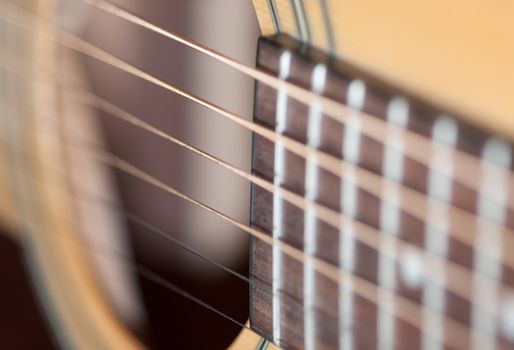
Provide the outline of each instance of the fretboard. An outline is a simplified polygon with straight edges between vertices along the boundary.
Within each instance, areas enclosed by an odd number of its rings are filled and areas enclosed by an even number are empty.
[[[514,325],[511,313],[514,309],[514,234],[512,172],[513,156],[510,142],[467,123],[460,117],[376,80],[351,66],[333,60],[316,50],[308,50],[287,36],[260,40],[258,66],[283,79],[350,107],[343,123],[325,114],[321,104],[306,105],[288,96],[285,88],[277,90],[257,83],[254,120],[277,133],[309,146],[303,157],[291,152],[281,140],[274,143],[254,134],[253,173],[305,199],[301,206],[256,185],[252,187],[252,224],[279,240],[339,269],[339,279],[319,273],[311,259],[299,261],[288,256],[279,246],[252,239],[251,278],[251,327],[277,344],[288,348],[397,349],[489,348],[514,346]],[[342,167],[338,175],[319,160],[322,153]],[[338,223],[320,216],[321,209],[340,218]],[[382,128],[382,134],[371,133],[370,123]],[[425,157],[413,148],[418,146],[427,150]]]
[[[421,5],[407,0],[397,0],[385,2],[363,0],[253,0],[263,35],[282,33],[290,35],[310,46],[314,46],[337,57],[353,63],[382,78],[463,112],[463,117],[491,130],[514,137],[514,125],[511,121],[514,110],[514,100],[511,96],[514,86],[512,63],[514,59],[514,21],[510,18],[514,8],[514,3],[501,0],[492,0],[482,4],[474,3],[464,0],[454,0],[450,4],[443,2],[425,2]]]

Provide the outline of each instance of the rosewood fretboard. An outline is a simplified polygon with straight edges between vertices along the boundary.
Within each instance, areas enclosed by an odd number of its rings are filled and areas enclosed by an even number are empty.
[[[260,124],[355,166],[356,171],[347,171],[342,178],[318,167],[314,156],[300,157],[286,150],[279,141],[275,144],[254,134],[253,173],[341,214],[356,224],[330,225],[316,218],[316,211],[304,211],[256,185],[252,187],[252,224],[273,236],[373,284],[377,291],[371,299],[356,293],[354,282],[344,280],[339,284],[316,272],[311,264],[302,264],[259,240],[251,239],[251,327],[285,348],[394,349],[425,349],[507,347],[514,346],[514,321],[509,313],[514,311],[514,271],[512,267],[514,218],[509,183],[513,163],[511,142],[464,123],[452,113],[430,105],[415,97],[380,82],[350,66],[334,60],[315,50],[305,48],[290,38],[283,36],[260,39],[257,65],[273,75],[350,106],[354,109],[347,125],[327,117],[319,105],[307,106],[265,85],[257,83],[254,119]],[[453,153],[439,151],[440,145],[461,152],[477,161],[477,187],[471,187],[456,180]],[[403,129],[425,137],[432,150],[423,161],[413,159],[401,151],[412,146],[404,140]],[[386,122],[382,140],[374,139],[363,134],[359,111]],[[420,310],[413,323],[396,316],[400,306],[396,298],[407,299]],[[379,193],[370,193],[360,181],[361,170],[386,180]],[[374,229],[374,248],[349,233],[361,230],[360,223]],[[431,267],[439,281],[428,278],[425,272],[428,268],[420,250],[444,263]],[[403,194],[409,188],[425,205],[422,215]],[[447,325],[455,326],[464,337],[455,338]],[[471,222],[475,232],[462,232]],[[453,279],[463,277],[462,284],[458,285]],[[400,250],[399,246],[414,248]],[[482,309],[482,301],[489,309]]]

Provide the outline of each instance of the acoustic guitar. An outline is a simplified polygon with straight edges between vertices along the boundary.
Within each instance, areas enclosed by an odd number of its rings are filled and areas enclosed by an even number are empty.
[[[50,340],[44,347],[71,349],[220,348],[243,349],[514,349],[514,97],[514,3],[504,0],[433,2],[350,0],[194,0],[187,1],[41,0],[1,0],[0,5],[0,226],[14,250],[18,251],[28,279],[19,293],[35,296],[34,318],[40,317]],[[16,333],[30,340],[32,327]],[[9,326],[0,332],[0,344],[7,339]]]

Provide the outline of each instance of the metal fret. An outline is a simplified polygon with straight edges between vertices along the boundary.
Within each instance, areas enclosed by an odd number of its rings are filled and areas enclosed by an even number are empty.
[[[455,120],[445,116],[437,118],[432,129],[432,139],[436,142],[432,142],[433,152],[430,165],[438,164],[446,169],[444,174],[431,168],[429,172],[428,187],[428,193],[433,196],[442,200],[447,203],[451,201],[453,193],[452,181],[453,163],[453,154],[445,151],[440,144],[455,147],[458,135],[458,129]],[[423,317],[422,349],[427,350],[437,350],[444,349],[441,340],[444,335],[442,316],[446,307],[446,291],[444,287],[433,283],[426,283],[423,292],[423,304],[438,312],[438,314],[430,313],[425,310]],[[441,231],[436,229],[432,226],[427,226],[425,230],[425,244],[426,250],[446,258],[448,254],[449,244],[447,235],[449,230],[449,219],[447,209],[435,206],[431,200],[428,207],[427,218],[428,222],[440,222],[445,229]],[[443,281],[446,280],[446,270],[441,268],[440,274]],[[427,330],[433,332],[434,336],[427,336]]]
[[[304,337],[305,349],[310,350],[315,348],[316,338],[316,314],[314,309],[315,305],[316,291],[316,277],[314,267],[311,261],[309,260],[304,263]],[[317,157],[313,151],[310,151],[306,160],[305,195],[306,199],[313,201],[317,200],[319,189],[319,170]],[[304,215],[304,249],[307,254],[312,255],[316,255],[317,227],[317,213],[315,209],[312,205],[308,205]],[[322,136],[321,131],[322,110],[320,103],[314,103],[309,107],[308,126],[308,134],[307,141],[308,145],[314,149],[319,148]],[[317,94],[322,94],[325,88],[327,70],[324,64],[319,64],[313,69],[311,81],[312,91]]]
[[[282,251],[278,245],[273,245],[273,259],[272,263],[273,267],[272,296],[273,300],[272,304],[273,324],[273,339],[274,343],[280,346],[281,332],[281,299],[280,295],[282,287]],[[275,144],[274,186],[278,188],[282,185],[285,177],[285,148],[283,143],[279,139]],[[287,125],[287,95],[285,89],[279,89],[277,93],[276,120],[276,124],[275,131],[280,134],[285,132]],[[273,239],[281,239],[283,235],[283,201],[276,192],[273,197]],[[279,78],[283,80],[287,79],[290,73],[291,55],[290,51],[284,51],[280,57],[280,65]]]
[[[353,289],[352,282],[343,275],[339,287],[339,348],[347,350],[353,349],[353,337],[352,332],[346,332],[345,329],[351,329],[353,322]],[[360,123],[358,112],[356,111],[351,114],[349,122],[345,127],[343,138],[343,148],[342,153],[344,158],[356,166],[359,162],[360,158],[361,137],[360,132]],[[356,247],[353,232],[355,228],[353,224],[345,220],[341,226],[339,234],[339,258],[340,266],[346,271],[353,273],[355,267]],[[358,209],[358,198],[357,179],[354,171],[349,171],[341,180],[341,190],[340,199],[342,212],[350,219],[356,217]],[[360,80],[354,80],[349,84],[347,99],[349,105],[357,110],[362,110],[365,101],[366,89],[364,82]]]
[[[504,224],[506,214],[505,207],[507,200],[507,183],[505,174],[489,163],[494,163],[507,168],[511,167],[512,151],[510,145],[498,138],[492,136],[484,146],[482,156],[482,176],[479,190],[478,209],[478,215],[482,218],[479,222],[479,231],[474,246],[487,247],[487,255],[475,250],[473,266],[475,272],[474,291],[472,314],[473,339],[472,343],[473,349],[495,349],[497,344],[495,315],[490,313],[486,313],[475,305],[482,300],[490,300],[493,304],[493,312],[497,312],[498,289],[502,270],[502,249],[501,230],[486,221],[487,219]],[[479,273],[484,273],[496,279],[495,283],[484,284],[480,282]],[[488,198],[491,194],[499,201],[495,202]]]
[[[282,272],[282,346],[292,348],[324,348],[357,349],[390,348],[438,350],[457,344],[467,349],[474,340],[470,337],[474,326],[477,339],[486,332],[484,344],[511,345],[514,329],[514,319],[507,311],[514,309],[514,302],[508,294],[496,295],[497,313],[488,320],[490,299],[470,291],[475,273],[480,283],[491,281],[492,273],[478,267],[480,259],[490,261],[487,243],[507,250],[508,246],[497,242],[482,243],[492,237],[490,227],[512,226],[511,211],[500,202],[507,203],[504,176],[510,176],[510,162],[499,162],[495,157],[509,158],[500,146],[488,151],[482,146],[492,135],[411,97],[397,98],[393,90],[385,90],[371,80],[364,82],[354,69],[327,65],[326,88],[322,95],[335,99],[345,90],[344,103],[351,106],[343,124],[334,123],[330,118],[313,118],[314,105],[305,106],[293,99],[286,100],[289,113],[287,133],[298,141],[346,161],[345,172],[339,176],[318,169],[308,151],[305,163],[292,155],[286,159],[287,175],[283,187],[342,213],[338,228],[311,218],[317,214],[306,206],[304,211],[284,203],[284,238],[300,249],[341,268],[340,282],[328,281],[318,273],[310,273],[310,266],[284,260]],[[273,300],[263,287],[271,284],[271,249],[255,243],[253,276],[264,284],[253,288],[255,313],[252,317],[255,329],[271,336],[271,319],[266,312]],[[283,36],[277,43],[295,50],[290,79],[313,89],[314,69],[327,61],[315,53],[310,56]],[[255,119],[273,129],[277,111],[276,90],[258,84]],[[256,136],[254,171],[267,178],[273,178],[274,144]],[[461,240],[454,233],[460,223],[454,213],[458,207],[472,220],[481,220],[491,226],[469,230],[470,238],[482,231],[482,242],[476,242],[484,256],[473,254],[473,240]],[[255,190],[252,223],[271,232],[271,195]],[[259,66],[277,73],[282,48],[270,39],[263,39]],[[391,133],[384,129],[384,139],[378,141],[363,134],[362,112],[389,121]],[[464,152],[478,161],[472,166],[479,186],[470,187],[453,174],[466,168],[461,157]],[[411,215],[404,193],[407,187],[425,196],[422,216]],[[426,159],[422,162],[407,155],[413,132],[426,139]],[[496,280],[503,293],[513,287],[512,272],[500,252],[498,267],[502,272]],[[358,292],[359,285],[349,274],[361,277],[378,287],[373,301],[364,300]],[[377,190],[363,187],[364,177],[356,176],[363,168],[384,178]],[[408,299],[419,308],[414,320],[408,322],[398,316],[404,309],[400,299]],[[485,315],[491,331],[479,320],[471,321],[473,311],[476,319]],[[497,174],[488,179],[475,170]],[[321,126],[321,139],[316,141],[318,120]],[[504,193],[490,188],[493,181]],[[377,239],[363,233],[368,229]],[[509,210],[497,216],[497,209]]]
[[[403,153],[404,143],[401,129],[392,129],[387,131],[387,135],[384,147],[383,176],[399,183],[403,182],[404,162],[404,157]],[[401,211],[399,210],[401,197],[397,185],[392,184],[384,187],[383,196],[388,202],[382,200],[380,210],[380,229],[384,232],[380,235],[391,235],[398,236],[400,232]],[[395,349],[395,310],[394,301],[389,296],[379,293],[378,337],[381,349]],[[394,256],[396,252],[396,243],[388,237],[380,237],[379,268],[379,285],[387,290],[396,290],[396,282],[395,262],[387,256]],[[403,128],[407,127],[409,112],[409,105],[405,99],[397,97],[391,100],[388,107],[387,118],[390,123]],[[384,250],[388,253],[383,254]]]

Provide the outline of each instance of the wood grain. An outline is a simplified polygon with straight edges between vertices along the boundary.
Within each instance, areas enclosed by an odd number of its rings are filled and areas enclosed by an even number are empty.
[[[258,66],[277,76],[279,55],[286,49],[293,52],[290,81],[310,89],[310,76],[315,65],[320,62],[330,65],[330,70],[324,95],[344,103],[349,81],[358,78],[366,82],[367,90],[364,111],[381,119],[386,119],[387,105],[394,96],[406,96],[411,107],[407,129],[430,139],[432,127],[437,117],[448,112],[378,80],[353,67],[334,60],[316,49],[307,49],[296,41],[286,36],[260,39]],[[252,240],[251,259],[252,292],[251,297],[251,324],[254,330],[271,339],[272,331],[271,286],[272,248],[257,240]],[[284,257],[282,272],[284,277],[282,327],[284,346],[292,348],[303,348],[303,264]],[[316,280],[318,294],[315,301],[318,334],[316,340],[318,348],[336,348],[338,343],[338,285],[318,274]],[[376,347],[377,306],[357,297],[354,306],[356,311],[354,323],[350,330],[357,341],[356,348],[369,349]],[[277,91],[257,82],[254,120],[272,130],[275,126]],[[252,224],[267,232],[272,232],[273,212],[273,195],[254,185],[252,189]],[[317,220],[317,257],[335,265],[339,265],[339,230]],[[252,171],[272,182],[274,171],[274,144],[254,134],[253,162]],[[480,158],[484,144],[490,134],[456,118],[459,131],[457,149]],[[284,201],[283,241],[303,250],[303,211]],[[288,123],[285,135],[306,143],[308,107],[289,98],[288,103]],[[300,195],[304,196],[305,160],[291,153],[286,153],[284,187]],[[342,141],[345,126],[329,118],[322,118],[322,140],[320,149],[341,159]],[[336,211],[341,211],[339,194],[341,179],[320,169],[318,202]],[[384,145],[363,135],[361,146],[361,167],[382,177]],[[355,274],[377,284],[379,252],[358,242]],[[359,190],[357,220],[379,229],[381,197]],[[424,249],[426,224],[422,221],[402,211],[399,236],[402,241]],[[404,163],[404,185],[426,195],[429,170],[428,166],[407,157]],[[444,315],[466,326],[470,326],[471,303],[448,290],[446,296],[448,306]],[[454,193],[450,204],[474,215],[477,211],[478,191],[453,180]],[[473,248],[450,237],[448,259],[472,273],[474,253]],[[397,319],[397,348],[420,348],[422,332]],[[404,283],[399,273],[401,266],[397,263],[398,295],[421,304],[421,291]],[[502,284],[514,288],[514,271],[503,265]],[[514,214],[508,211],[506,226],[514,228]],[[498,334],[500,341],[505,345],[507,340]]]
[[[421,3],[399,0],[380,2],[369,0],[304,0],[311,37],[310,44],[349,62],[379,77],[456,111],[467,121],[509,137],[514,138],[514,124],[511,119],[514,112],[514,100],[510,95],[514,89],[514,71],[511,66],[514,61],[514,23],[511,19],[514,4],[509,0],[477,1],[427,2]],[[259,20],[264,35],[279,32],[300,38],[296,24],[294,14],[279,10],[280,0],[275,11],[280,13],[280,21],[288,24],[277,28],[270,28],[269,22]],[[271,11],[269,6],[255,6],[259,19],[266,17],[263,13]],[[327,24],[333,35],[335,44],[333,51],[328,44],[327,33]],[[327,4],[330,15],[329,21],[321,15],[323,2]],[[276,2],[268,0],[269,5]]]

